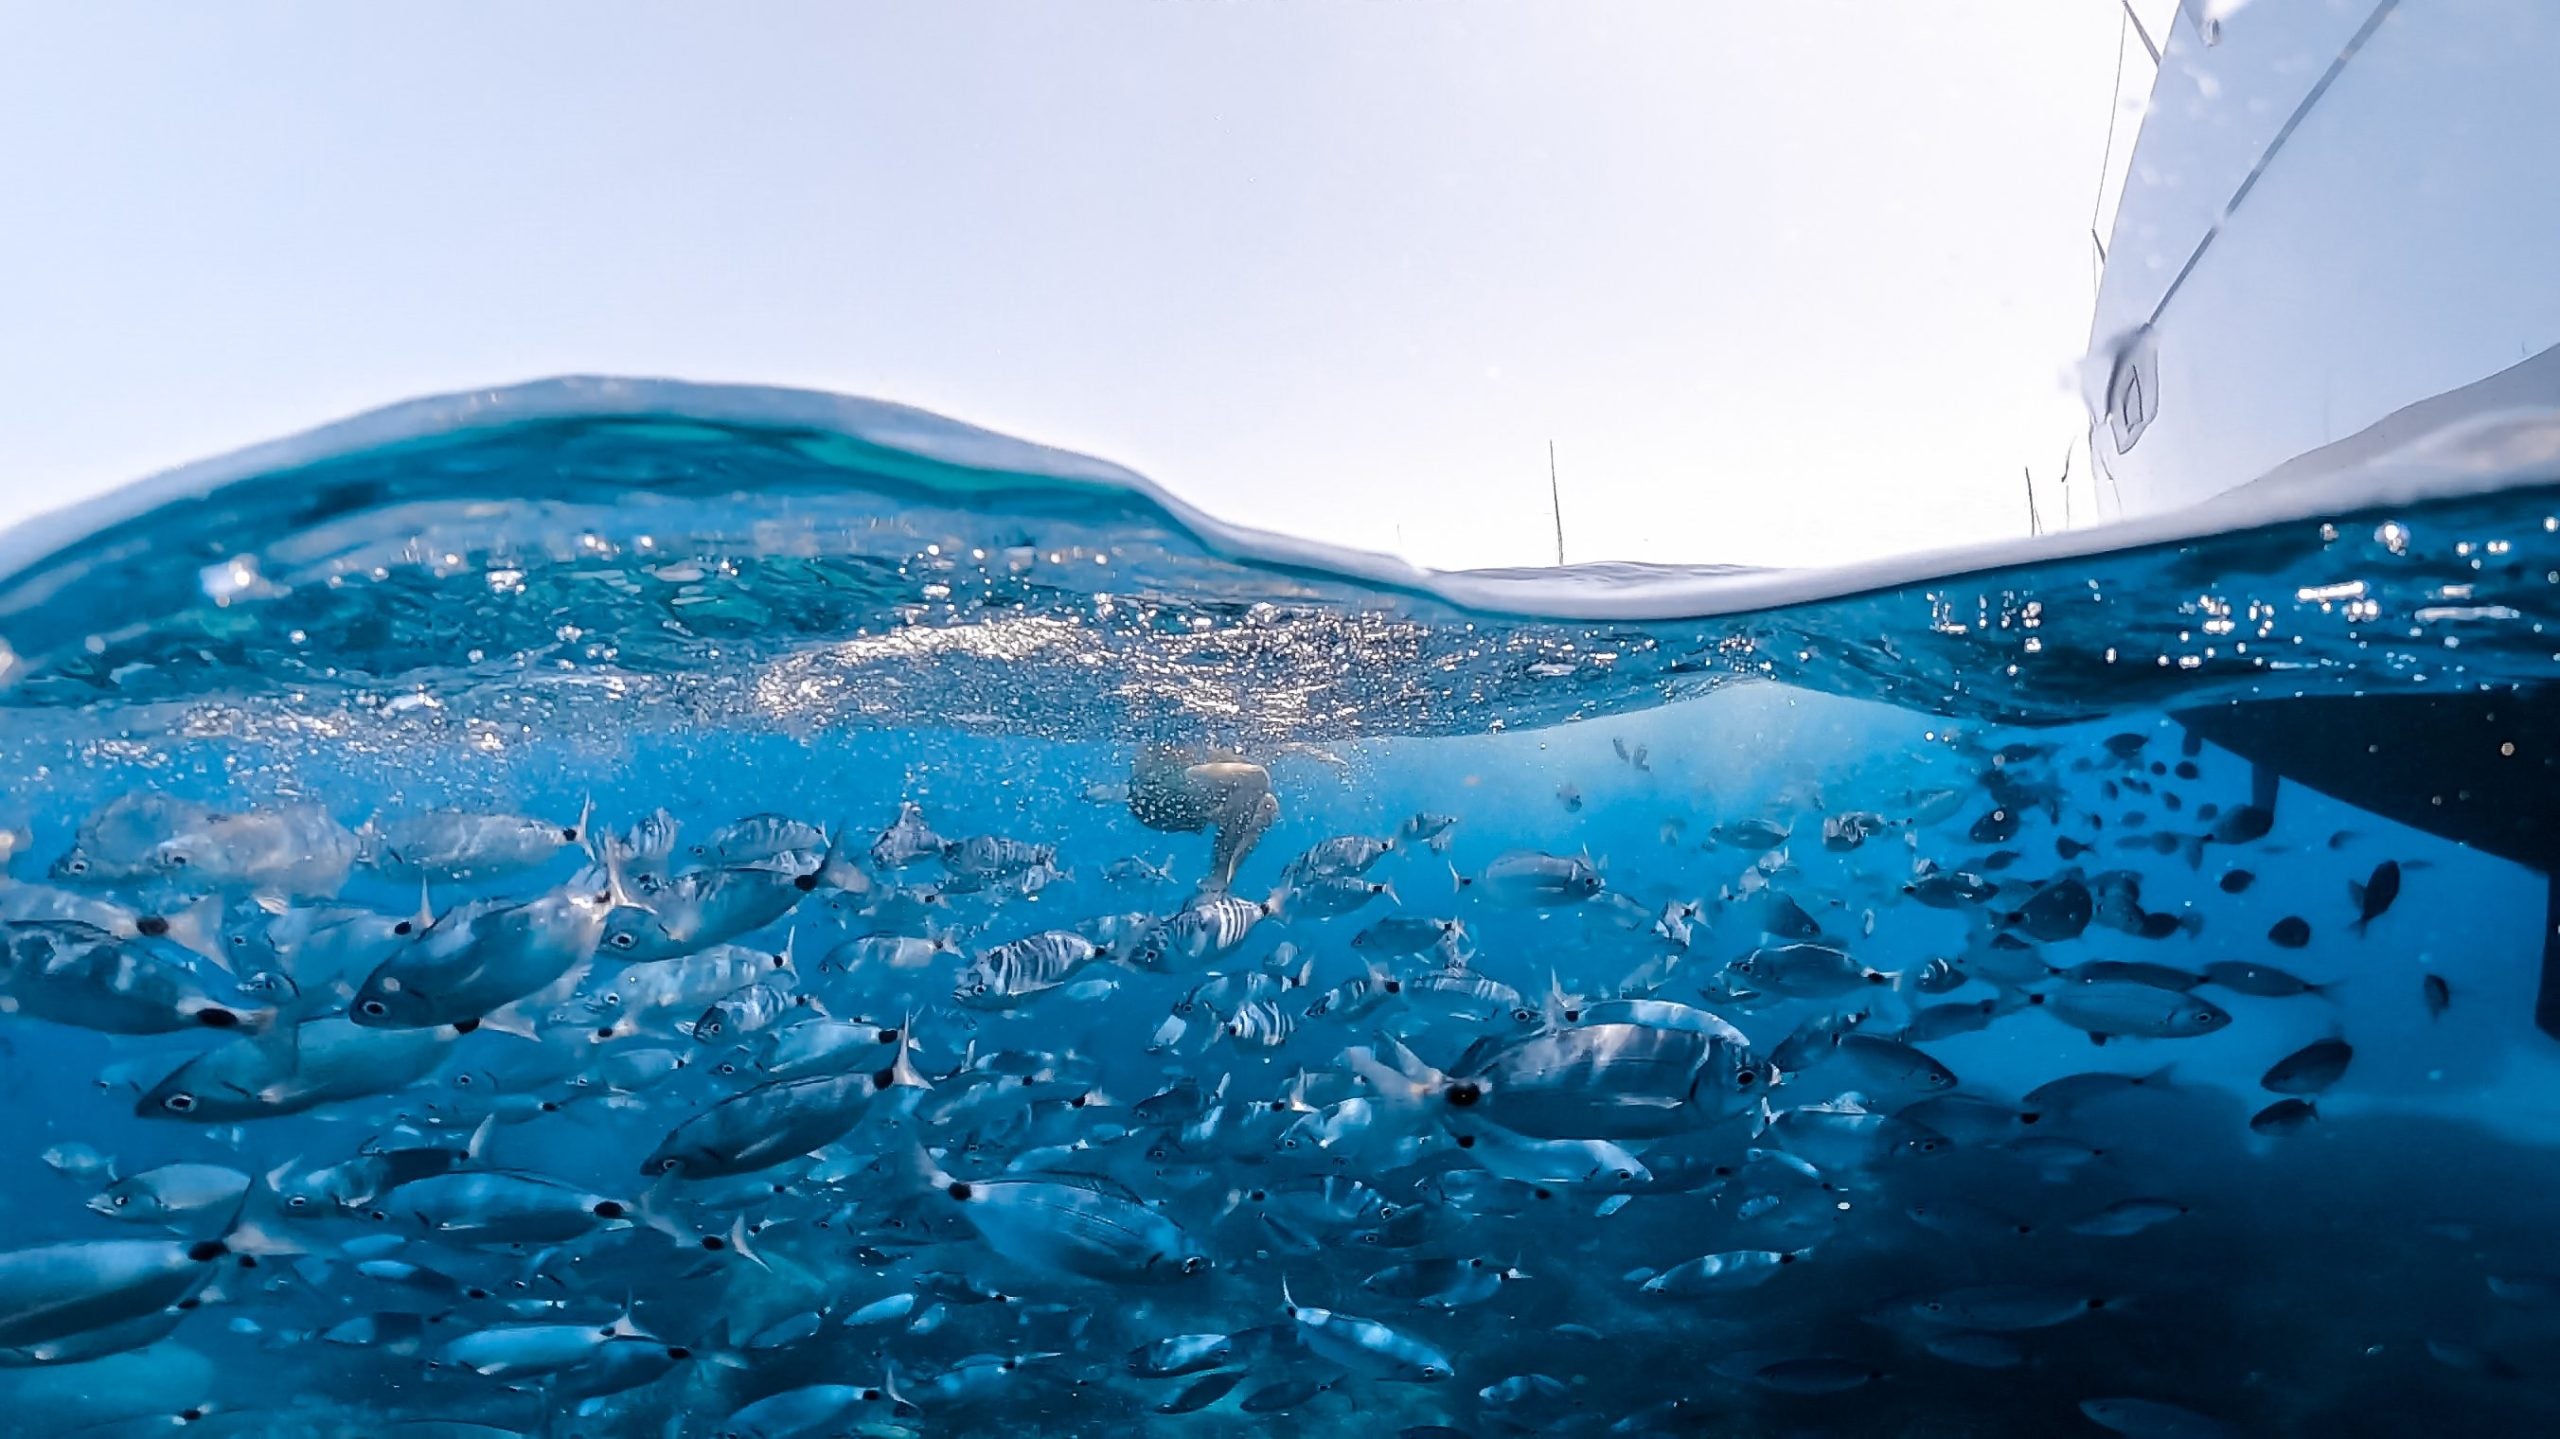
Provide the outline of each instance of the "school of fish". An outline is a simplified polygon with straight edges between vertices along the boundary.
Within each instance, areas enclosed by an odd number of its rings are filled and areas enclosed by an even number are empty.
[[[2338,975],[2289,969],[2316,929],[2382,940],[2420,867],[2385,859],[2261,933],[2221,933],[2208,909],[2146,907],[2144,866],[2186,866],[2237,896],[2276,817],[2170,792],[2195,765],[2139,731],[2081,752],[2021,743],[1976,752],[1973,785],[1663,828],[1661,857],[1471,849],[1464,817],[1428,811],[1248,861],[1232,885],[1201,884],[1183,857],[1069,853],[1041,834],[950,834],[922,801],[879,815],[545,816],[426,809],[346,817],[304,802],[224,808],[140,791],[99,806],[58,853],[18,846],[0,890],[0,1041],[42,1025],[112,1037],[102,1084],[167,1144],[50,1148],[59,1212],[0,1220],[0,1367],[109,1365],[201,1329],[340,1377],[244,1397],[238,1378],[114,1432],[792,1436],[1284,1432],[1460,1436],[1862,1432],[1847,1405],[1926,1375],[1979,1377],[2102,1354],[2196,1301],[2154,1292],[2108,1255],[2176,1233],[2205,1200],[2117,1162],[2119,1105],[2181,1090],[2178,1049],[2270,1004],[2320,1012]],[[2336,1031],[2270,1050],[2239,1144],[2301,1143],[2358,1052]],[[2189,1395],[2091,1380],[2077,1403],[2018,1432],[2206,1436],[2250,1432]],[[1993,1027],[2063,1036],[2088,1063],[2007,1087],[1973,1084],[1932,1049]],[[1880,969],[1878,934],[1921,915],[1951,916],[1962,944]],[[2483,1302],[2560,1303],[2560,1281],[2494,1274]],[[2412,1007],[2460,1003],[2444,977],[2395,970]],[[2506,1361],[2448,1338],[2436,1359],[2477,1375]],[[2168,829],[2119,817],[2141,803],[2179,812]]]

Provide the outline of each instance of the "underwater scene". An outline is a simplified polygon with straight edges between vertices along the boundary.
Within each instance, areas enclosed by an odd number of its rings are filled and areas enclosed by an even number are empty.
[[[1118,470],[886,405],[572,381],[415,406],[170,475],[0,547],[0,1398],[13,1433],[329,1436],[1687,1436],[2530,1433],[2560,1428],[2560,963],[2553,963],[2560,497],[2551,472],[2118,546],[2100,539],[1857,583],[1635,566],[1440,576],[1225,529]]]

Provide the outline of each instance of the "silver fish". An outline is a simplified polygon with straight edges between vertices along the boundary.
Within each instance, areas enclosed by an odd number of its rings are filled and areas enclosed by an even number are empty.
[[[201,1028],[265,1028],[277,1018],[276,994],[292,987],[280,982],[255,985],[236,981],[200,957],[163,938],[139,934],[124,939],[87,925],[64,921],[0,923],[0,1013],[13,1013],[110,1034],[151,1035]]]
[[[582,876],[565,887],[520,905],[467,905],[449,912],[366,979],[349,1010],[349,1017],[362,1026],[387,1028],[420,1028],[480,1019],[494,1010],[557,985],[590,960],[622,893],[619,879]]]
[[[680,1173],[691,1179],[749,1173],[791,1160],[842,1139],[865,1117],[876,1097],[898,1089],[920,1092],[928,1087],[901,1044],[899,1056],[873,1071],[828,1074],[764,1083],[722,1100],[674,1129],[642,1164],[643,1174]]]
[[[563,848],[581,843],[586,834],[587,815],[569,826],[517,815],[451,810],[427,810],[374,819],[358,832],[364,864],[389,878],[406,881],[468,882],[526,874],[549,863]]]
[[[1117,1181],[1068,1175],[964,1181],[929,1167],[926,1171],[933,1189],[998,1255],[1031,1267],[1112,1283],[1169,1283],[1207,1272],[1211,1262],[1174,1221],[1150,1207]]]
[[[985,950],[957,978],[953,997],[957,1003],[974,1008],[1005,1009],[1068,983],[1078,972],[1104,954],[1103,948],[1074,931],[1052,929]]]
[[[1550,908],[1580,903],[1599,893],[1605,886],[1601,875],[1588,860],[1533,851],[1509,851],[1497,857],[1475,876],[1459,876],[1460,889],[1478,888],[1498,902],[1519,907]]]
[[[869,851],[875,867],[885,870],[903,868],[925,858],[939,856],[945,848],[945,841],[933,831],[920,806],[902,802],[897,819],[875,839]]]
[[[238,1211],[251,1183],[250,1175],[224,1166],[193,1163],[178,1163],[161,1166],[117,1181],[90,1199],[88,1209],[108,1218],[131,1223],[182,1225],[208,1216],[218,1216],[225,1222]]]
[[[1297,1304],[1283,1279],[1282,1307],[1304,1346],[1322,1358],[1349,1370],[1377,1378],[1416,1383],[1434,1383],[1447,1380],[1455,1371],[1450,1358],[1420,1339],[1379,1321]]]
[[[783,919],[817,884],[815,873],[780,862],[695,870],[674,876],[664,885],[637,898],[619,895],[594,952],[621,964],[672,959],[745,936]]]

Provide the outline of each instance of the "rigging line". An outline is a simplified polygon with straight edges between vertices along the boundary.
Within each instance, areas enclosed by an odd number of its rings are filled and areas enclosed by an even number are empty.
[[[2126,31],[2131,22],[2130,0],[2126,0],[2126,8],[2120,23],[2114,75],[2111,82],[2107,129],[2090,217],[2090,234],[2097,253],[2097,262],[2093,270],[2093,291],[2102,280],[2106,256],[2105,246],[2099,237],[2098,226],[2112,163],[2112,148],[2122,106],[2122,75],[2126,50]]]
[[[2134,31],[2140,38],[2155,68],[2160,64],[2162,56],[2159,48],[2141,24],[2133,9],[2132,0],[2121,0],[2122,8],[2125,17],[2131,24]]]

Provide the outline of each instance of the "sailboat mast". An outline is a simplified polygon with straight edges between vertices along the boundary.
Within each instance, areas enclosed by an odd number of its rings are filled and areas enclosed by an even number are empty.
[[[1558,484],[1554,441],[1549,441],[1551,505],[1554,519],[1556,553],[1555,564],[1561,567],[1565,562],[1564,536],[1561,518],[1560,488]]]

